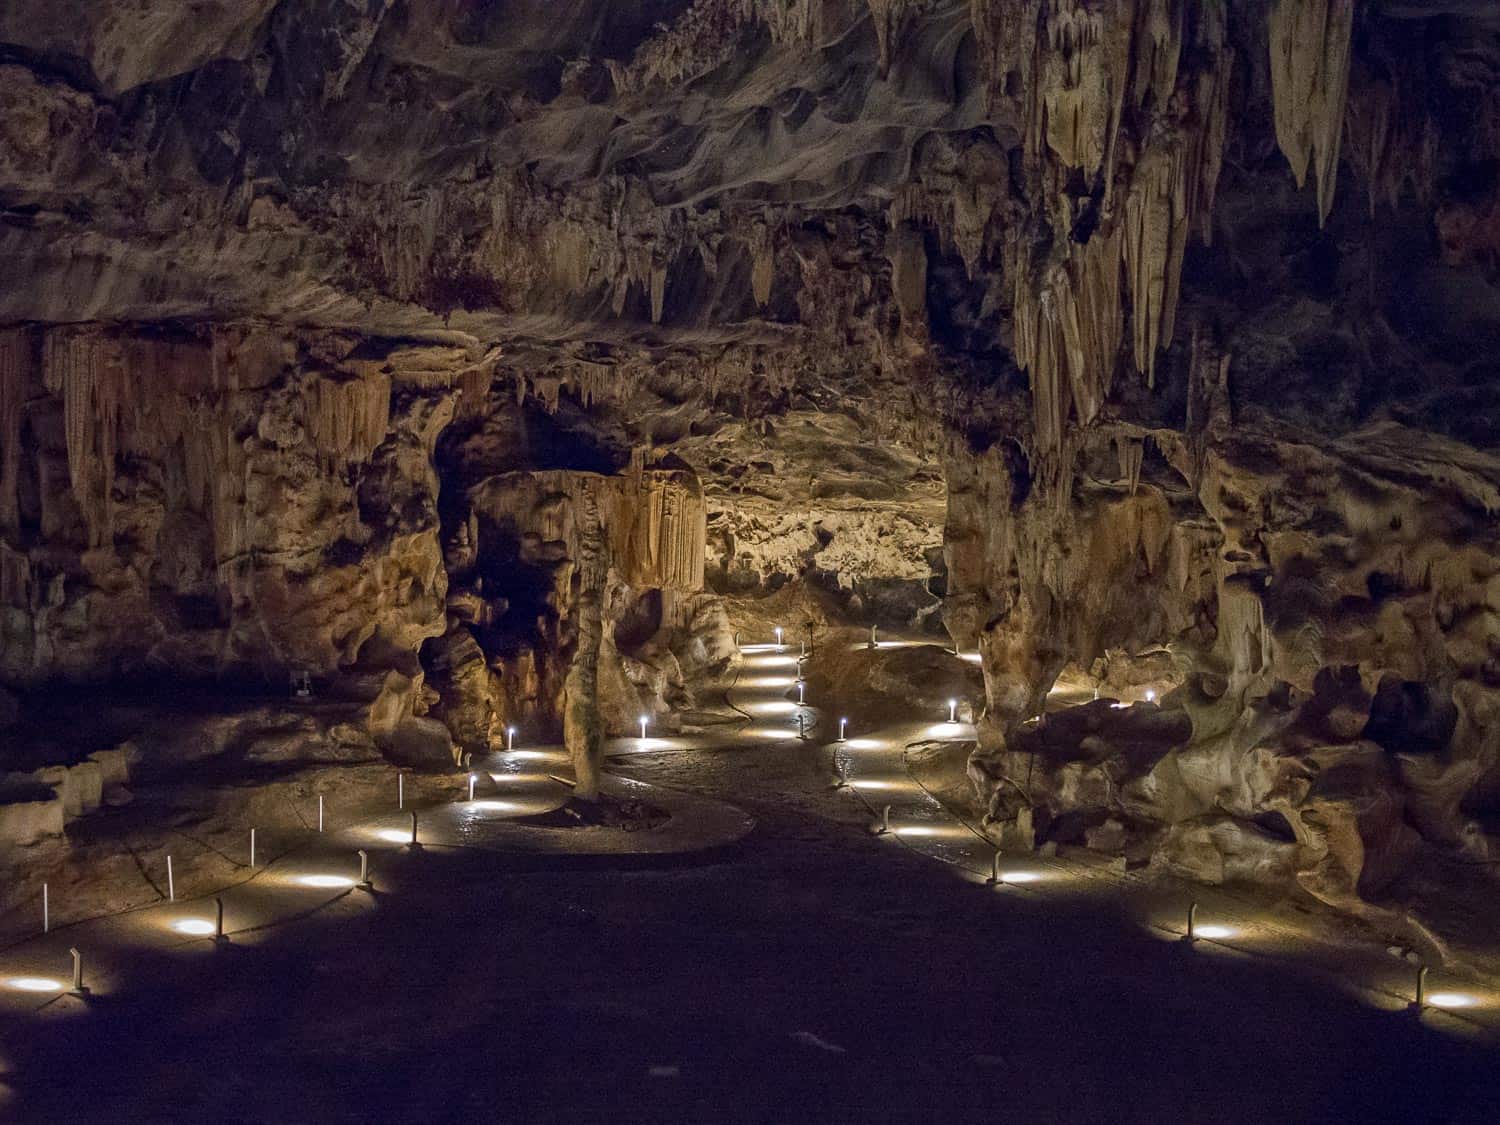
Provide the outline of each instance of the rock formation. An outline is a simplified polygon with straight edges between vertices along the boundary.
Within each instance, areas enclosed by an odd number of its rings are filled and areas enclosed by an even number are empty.
[[[208,746],[286,745],[294,728],[334,751],[448,768],[517,728],[573,746],[586,796],[602,737],[691,724],[700,693],[733,660],[732,631],[796,610],[841,623],[936,629],[982,660],[985,702],[970,777],[1005,846],[1076,841],[1192,878],[1295,886],[1426,941],[1390,888],[1424,856],[1482,857],[1497,807],[1496,370],[1487,355],[1500,330],[1500,17],[1465,0],[699,0],[641,4],[66,3],[12,0],[0,14],[0,674],[24,720],[51,691],[166,684],[238,698]],[[305,672],[334,713],[308,725],[258,710]],[[0,762],[44,806],[61,792],[34,771],[87,760],[59,749],[56,762]],[[185,751],[148,739],[141,764]]]

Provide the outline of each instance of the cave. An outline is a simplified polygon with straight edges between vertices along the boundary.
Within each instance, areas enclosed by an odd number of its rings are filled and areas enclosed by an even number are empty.
[[[810,1121],[895,1120],[1490,1121],[1500,1084],[1500,40],[1500,3],[1455,0],[0,0],[0,1115],[20,1121]]]

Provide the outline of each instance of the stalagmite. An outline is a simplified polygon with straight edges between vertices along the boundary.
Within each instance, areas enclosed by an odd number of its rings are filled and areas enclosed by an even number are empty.
[[[1350,68],[1354,0],[1277,0],[1270,12],[1269,44],[1276,131],[1280,146],[1289,162],[1299,189],[1304,185],[1310,165],[1316,175],[1320,222],[1326,221],[1334,200]]]

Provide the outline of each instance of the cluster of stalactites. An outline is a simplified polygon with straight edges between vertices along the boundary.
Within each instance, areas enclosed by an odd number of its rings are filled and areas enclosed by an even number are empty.
[[[361,377],[313,376],[305,383],[304,398],[308,430],[321,459],[330,467],[352,462],[366,461],[384,438],[388,429],[391,388],[390,376],[382,371]]]
[[[1014,286],[1017,361],[1032,379],[1038,461],[1060,469],[1064,430],[1072,414],[1084,425],[1096,416],[1108,396],[1124,338],[1127,306],[1135,368],[1153,385],[1158,357],[1174,336],[1182,263],[1194,229],[1207,238],[1227,133],[1229,80],[1233,64],[1222,9],[1181,0],[1029,0],[995,9],[975,0],[976,25],[988,28],[993,64],[1021,77],[1028,189],[1052,238],[1014,237],[1008,262]],[[1079,175],[1100,189],[1088,237],[1076,241],[1073,232],[1096,197],[1072,187]]]
[[[1326,221],[1334,201],[1349,79],[1354,9],[1354,0],[1275,0],[1270,16],[1269,41],[1275,124],[1279,145],[1288,160],[1299,188],[1304,185],[1310,167],[1316,175],[1320,221]]]
[[[92,547],[110,543],[114,533],[113,500],[115,477],[122,458],[134,452],[178,451],[167,481],[184,507],[210,517],[218,559],[239,554],[247,457],[236,408],[239,392],[263,389],[282,376],[293,357],[293,342],[282,333],[238,326],[219,326],[201,337],[123,336],[99,327],[47,330],[42,341],[42,386],[62,401],[70,486]],[[391,376],[377,372],[361,376],[315,375],[306,380],[301,396],[307,433],[320,459],[330,467],[367,460],[388,430]],[[8,370],[30,352],[25,332],[0,333],[0,424],[10,426],[12,387],[26,385]],[[14,526],[15,490],[10,486],[0,506],[5,526]],[[4,464],[8,465],[16,443],[5,441]]]
[[[881,75],[888,71],[902,35],[916,17],[931,8],[934,0],[699,0],[638,50],[628,64],[608,62],[617,89],[636,93],[658,82],[675,86],[728,62],[744,29],[754,24],[764,27],[774,42],[782,44],[823,44],[843,33],[868,11],[876,38]]]

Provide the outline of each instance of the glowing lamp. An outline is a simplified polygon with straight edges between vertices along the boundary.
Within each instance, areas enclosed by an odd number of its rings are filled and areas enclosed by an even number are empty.
[[[839,723],[839,734],[838,741],[842,742],[847,741],[846,736],[847,718],[840,718]]]
[[[956,723],[956,715],[957,699],[950,699],[948,702],[950,715],[949,720],[950,723]]]
[[[647,736],[648,717],[644,715],[639,716],[640,734],[640,738],[644,741]]]

